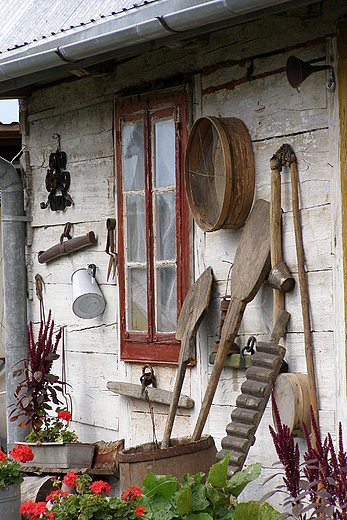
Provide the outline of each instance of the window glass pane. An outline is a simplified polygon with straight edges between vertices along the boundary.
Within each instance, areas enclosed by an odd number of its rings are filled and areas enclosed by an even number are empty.
[[[141,121],[124,123],[122,127],[122,141],[124,190],[141,190],[145,188],[144,161],[144,137],[143,122]]]
[[[146,262],[146,224],[145,201],[145,196],[128,196],[126,199],[126,216],[127,228],[126,232],[127,236],[127,258],[128,262]]]
[[[128,322],[127,326],[128,330],[137,331],[147,331],[148,327],[147,310],[147,270],[144,268],[129,268],[127,271],[127,281],[128,285],[127,289],[128,301]]]
[[[175,203],[175,192],[166,192],[168,193],[158,194],[155,197],[156,205],[155,203],[156,213],[156,260],[176,260],[176,226]]]
[[[158,332],[172,332],[176,330],[177,320],[177,295],[176,272],[176,266],[166,266],[158,268],[157,269],[157,328]]]
[[[166,186],[175,184],[175,128],[174,119],[160,121],[155,123],[155,186],[158,187]]]

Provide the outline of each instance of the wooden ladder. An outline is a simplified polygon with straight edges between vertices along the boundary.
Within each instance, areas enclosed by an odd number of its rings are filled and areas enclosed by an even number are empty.
[[[241,393],[236,400],[236,407],[231,414],[231,421],[226,427],[227,436],[223,438],[221,443],[222,449],[216,454],[217,460],[223,459],[225,452],[233,449],[228,466],[228,479],[236,472],[241,470],[250,448],[255,443],[255,433],[260,422],[268,402],[274,383],[280,372],[286,350],[283,346],[277,344],[283,335],[290,315],[287,311],[281,310],[278,314],[274,329],[271,335],[270,342],[257,342],[256,353],[251,356],[251,367],[246,370],[246,380],[241,386]]]

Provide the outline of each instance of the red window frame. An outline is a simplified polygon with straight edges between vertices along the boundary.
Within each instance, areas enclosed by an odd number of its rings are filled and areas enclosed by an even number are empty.
[[[175,124],[175,165],[176,183],[175,198],[176,202],[177,292],[177,318],[190,284],[189,253],[189,209],[184,186],[184,156],[187,142],[188,102],[188,97],[185,91],[173,94],[145,96],[136,97],[135,101],[131,99],[117,101],[115,113],[116,136],[117,200],[118,228],[119,293],[121,359],[124,361],[175,364],[179,361],[180,342],[175,339],[175,333],[156,332],[155,323],[154,266],[153,256],[154,246],[151,203],[152,199],[151,188],[152,184],[151,121],[161,117],[174,116]],[[133,331],[126,330],[126,305],[124,231],[122,152],[122,123],[136,119],[143,118],[144,128],[145,177],[146,211],[147,282],[148,291],[147,298],[148,328],[147,332]]]

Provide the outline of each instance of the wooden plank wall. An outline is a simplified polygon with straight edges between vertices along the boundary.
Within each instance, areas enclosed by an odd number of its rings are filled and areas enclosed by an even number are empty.
[[[56,324],[65,327],[66,369],[73,403],[74,425],[82,440],[112,440],[124,437],[128,446],[152,440],[152,427],[147,404],[116,395],[106,390],[107,380],[120,380],[139,383],[142,366],[120,363],[118,343],[118,297],[116,281],[106,282],[108,258],[104,251],[106,239],[106,218],[115,216],[114,97],[185,80],[191,83],[192,100],[191,123],[201,115],[232,116],[242,119],[250,134],[254,153],[256,173],[255,199],[270,199],[270,159],[283,143],[289,143],[295,151],[298,162],[300,204],[310,303],[320,419],[323,432],[335,433],[338,419],[346,424],[345,395],[344,309],[341,300],[342,244],[337,233],[341,226],[338,149],[336,144],[339,140],[337,91],[327,92],[324,71],[311,75],[298,90],[292,89],[286,79],[285,63],[291,53],[305,60],[316,60],[320,63],[335,61],[335,21],[345,13],[337,0],[328,0],[287,14],[254,21],[153,51],[118,64],[112,74],[89,76],[37,90],[22,111],[28,117],[23,142],[28,145],[27,167],[28,212],[33,216],[28,241],[29,294],[29,316],[37,325],[39,318],[39,303],[35,295],[34,277],[37,272],[44,278],[44,303],[46,309],[52,309]],[[215,278],[210,308],[198,334],[197,365],[187,372],[183,392],[193,397],[197,404],[191,413],[180,411],[172,436],[185,436],[193,430],[211,367],[207,359],[218,336],[220,296],[224,294],[228,269],[233,259],[242,230],[222,230],[206,234],[195,226],[193,232],[193,261],[195,279],[208,265],[212,266]],[[74,201],[73,207],[59,213],[40,209],[40,203],[47,198],[44,181],[50,153],[56,149],[53,133],[61,134],[61,147],[67,154],[67,168],[71,174],[70,193]],[[92,320],[81,320],[72,313],[71,273],[93,261],[97,266],[97,277],[107,302],[104,314]],[[214,436],[218,450],[244,377],[244,372],[224,369],[205,430]],[[272,291],[265,284],[246,310],[237,342],[242,346],[251,334],[267,341],[272,327]],[[299,288],[297,284],[294,291],[286,297],[286,307],[291,316],[285,342],[289,369],[294,372],[306,372]],[[97,236],[97,245],[43,265],[38,264],[37,253],[59,242],[66,221],[73,222],[73,236],[80,236],[93,229]],[[284,259],[297,281],[297,269],[291,205],[290,172],[285,168],[282,173],[283,239]],[[260,461],[269,468],[274,458],[268,427],[271,422],[271,410],[267,409],[247,462]],[[175,373],[173,368],[157,366],[155,370],[159,388],[172,389]],[[165,423],[167,406],[154,406],[157,438],[161,438]]]

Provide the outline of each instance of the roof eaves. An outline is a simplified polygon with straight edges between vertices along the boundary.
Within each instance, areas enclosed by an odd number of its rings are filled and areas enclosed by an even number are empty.
[[[130,54],[135,49],[143,49],[164,41],[171,37],[184,38],[196,31],[205,31],[212,27],[221,27],[254,14],[261,16],[262,11],[267,13],[293,6],[309,4],[309,0],[176,0],[160,0],[146,4],[142,9],[120,14],[113,19],[108,18],[87,26],[49,38],[44,43],[38,42],[27,46],[24,50],[12,51],[0,57],[0,92],[5,92],[35,83],[36,77],[50,71],[63,71],[66,66],[71,70],[82,67],[85,61],[96,59],[104,60],[105,56]]]

